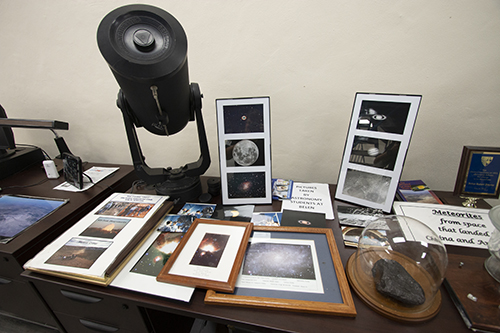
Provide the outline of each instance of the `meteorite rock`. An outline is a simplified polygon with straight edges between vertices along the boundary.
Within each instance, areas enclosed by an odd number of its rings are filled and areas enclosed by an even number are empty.
[[[406,306],[415,306],[423,304],[425,301],[425,294],[423,289],[417,281],[407,272],[403,266],[396,261],[385,259],[381,259],[376,262],[372,269],[372,273],[376,286],[378,292],[397,301]]]

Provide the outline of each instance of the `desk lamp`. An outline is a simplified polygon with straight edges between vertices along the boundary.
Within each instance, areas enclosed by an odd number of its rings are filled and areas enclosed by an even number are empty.
[[[98,28],[97,35],[98,46],[120,87],[116,104],[122,113],[134,167],[139,177],[147,183],[155,186],[156,193],[183,201],[195,199],[201,194],[200,176],[209,168],[210,160],[207,140],[201,112],[201,93],[197,83],[189,83],[187,59],[187,37],[181,25],[172,15],[161,9],[147,5],[126,5],[112,11],[104,17]],[[170,136],[180,131],[190,122],[196,119],[201,154],[198,161],[176,168],[149,168],[142,153],[135,128],[143,127],[153,134]]]
[[[44,158],[43,154],[40,148],[33,147],[27,148],[21,148],[16,146],[12,128],[50,129],[55,136],[54,140],[58,148],[61,157],[65,153],[71,153],[63,137],[58,135],[54,130],[68,130],[70,125],[66,122],[47,120],[16,119],[8,118],[6,112],[0,104],[0,179],[7,177],[34,164],[42,162]]]

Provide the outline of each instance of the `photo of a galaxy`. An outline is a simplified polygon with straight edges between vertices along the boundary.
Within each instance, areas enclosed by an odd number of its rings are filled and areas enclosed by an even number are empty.
[[[211,267],[216,268],[218,265],[228,241],[230,237],[229,235],[206,233],[203,238],[194,255],[190,262],[190,265],[195,265],[200,266]]]
[[[92,237],[113,239],[127,224],[131,220],[129,219],[110,218],[104,217],[100,217],[95,221],[86,229],[79,235],[84,236]]]
[[[283,244],[259,242],[257,243],[249,243],[247,249],[242,271],[242,275],[247,275],[273,277],[314,280],[316,278],[314,268],[311,246],[298,244]]]
[[[265,166],[264,151],[264,139],[246,139],[244,140],[225,140],[226,150],[226,159],[228,167],[237,166]]]
[[[266,176],[265,172],[246,172],[242,173],[227,173],[228,190],[228,194],[229,198],[266,198]]]
[[[224,130],[225,134],[244,133],[260,133],[264,132],[264,122],[263,117],[264,113],[262,104],[256,104],[254,105],[226,105],[223,107],[224,125]]]
[[[132,268],[130,272],[153,276],[157,276],[160,272],[182,239],[185,233],[171,232],[161,232],[156,239],[143,255]]]

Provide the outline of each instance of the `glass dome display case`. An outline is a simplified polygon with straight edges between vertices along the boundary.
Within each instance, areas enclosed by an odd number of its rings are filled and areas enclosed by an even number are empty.
[[[440,287],[445,275],[448,261],[446,248],[439,238],[429,227],[417,220],[409,217],[394,215],[383,216],[372,222],[364,229],[360,236],[357,251],[349,258],[346,268],[348,278],[356,294],[369,306],[377,312],[392,319],[407,322],[418,322],[427,320],[435,316],[439,311],[441,304],[441,298]]]
[[[490,257],[485,261],[485,267],[489,274],[498,282],[500,282],[500,205],[499,205],[492,208],[489,213],[489,217],[495,228],[488,243],[488,249],[490,253]]]

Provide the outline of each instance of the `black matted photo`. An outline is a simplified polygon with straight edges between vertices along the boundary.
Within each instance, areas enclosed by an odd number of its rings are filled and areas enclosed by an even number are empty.
[[[335,198],[341,200],[376,209],[380,209],[390,213],[412,134],[422,95],[414,95],[357,93],[355,99],[336,190]]]

